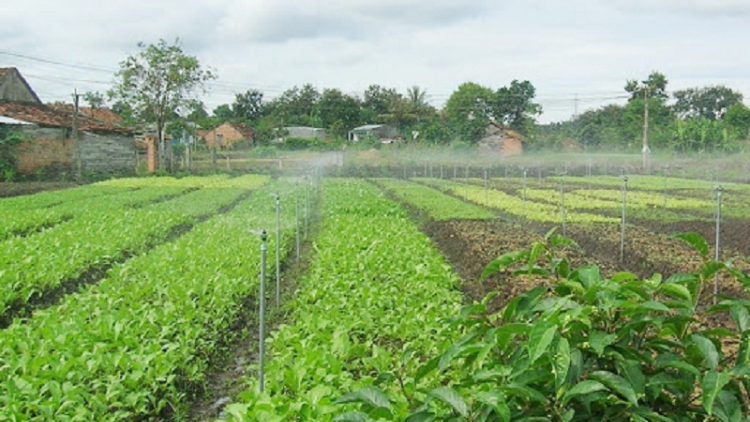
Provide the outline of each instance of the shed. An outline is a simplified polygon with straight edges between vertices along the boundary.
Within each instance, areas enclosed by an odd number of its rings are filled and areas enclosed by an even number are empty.
[[[326,137],[326,130],[322,128],[318,128],[305,126],[288,126],[283,128],[286,134],[283,138],[317,139],[323,141]]]
[[[515,155],[519,155],[523,153],[523,147],[522,138],[520,134],[494,122],[492,122],[486,127],[484,136],[479,142],[479,149],[482,154],[489,155],[511,156]]]
[[[397,129],[391,126],[383,124],[371,124],[353,128],[349,133],[349,141],[354,142],[358,142],[363,136],[371,136],[385,142],[391,142],[399,138],[399,133]]]

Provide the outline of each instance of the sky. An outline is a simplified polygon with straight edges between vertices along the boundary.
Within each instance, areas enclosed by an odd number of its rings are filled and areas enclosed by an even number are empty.
[[[669,81],[668,90],[721,84],[741,92],[750,103],[750,0],[189,0],[67,0],[29,0],[0,3],[0,67],[17,67],[44,102],[71,101],[73,90],[106,92],[112,85],[121,61],[139,51],[137,44],[178,40],[184,52],[195,57],[219,76],[200,97],[210,111],[220,104],[232,102],[235,94],[258,88],[268,100],[292,87],[310,83],[319,88],[334,88],[361,96],[371,83],[394,88],[403,93],[414,84],[427,91],[429,102],[441,108],[455,89],[463,82],[476,82],[494,89],[511,84],[511,80],[529,80],[537,89],[536,101],[542,105],[541,123],[568,120],[574,113],[611,103],[624,103],[626,80],[645,80],[652,71],[664,72]]]

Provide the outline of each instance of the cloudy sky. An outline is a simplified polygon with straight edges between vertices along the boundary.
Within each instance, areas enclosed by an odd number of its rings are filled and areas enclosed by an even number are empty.
[[[750,0],[185,0],[27,0],[0,3],[0,67],[17,66],[44,102],[70,101],[72,91],[107,91],[122,59],[138,51],[136,44],[179,39],[184,51],[216,71],[219,76],[203,99],[210,110],[221,103],[231,103],[236,93],[259,88],[269,99],[295,85],[311,83],[319,88],[334,87],[359,96],[372,83],[396,88],[402,92],[414,84],[426,89],[432,103],[440,108],[460,83],[472,81],[497,89],[515,79],[531,81],[537,87],[537,99],[544,107],[543,122],[563,120],[578,111],[621,100],[626,79],[644,79],[655,69],[667,75],[670,90],[719,84],[741,91],[750,102]]]

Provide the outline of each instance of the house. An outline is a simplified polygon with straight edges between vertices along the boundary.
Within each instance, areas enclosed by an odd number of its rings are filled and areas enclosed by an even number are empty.
[[[17,171],[21,173],[32,173],[37,171],[68,172],[73,170],[76,155],[73,128],[75,121],[79,132],[79,154],[83,171],[135,171],[135,143],[130,130],[108,122],[95,119],[79,113],[75,119],[72,105],[69,110],[57,109],[44,104],[16,68],[0,68],[0,116],[4,118],[0,123],[9,126],[25,135],[25,139],[18,145],[14,147]]]
[[[519,155],[523,153],[523,147],[522,138],[520,134],[494,122],[492,122],[486,127],[484,136],[479,142],[479,150],[484,155],[493,155],[508,156]]]
[[[206,145],[210,148],[226,149],[235,144],[241,143],[252,146],[255,144],[255,139],[256,133],[255,129],[243,123],[237,122],[226,122],[207,132],[203,135],[203,139],[206,141]]]
[[[398,130],[392,126],[381,124],[369,124],[371,125],[366,125],[355,128],[350,131],[348,139],[352,142],[359,142],[361,138],[369,136],[380,140],[384,143],[390,143],[399,138],[400,136]]]
[[[123,121],[121,117],[115,113],[110,109],[106,107],[79,107],[79,114],[97,121],[106,122],[115,125],[122,125]],[[56,102],[48,105],[53,109],[72,114],[74,110],[74,105],[65,103]]]

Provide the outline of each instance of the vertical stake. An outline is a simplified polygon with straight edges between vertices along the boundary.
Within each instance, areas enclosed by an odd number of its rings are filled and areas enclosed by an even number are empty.
[[[276,308],[279,309],[280,307],[280,245],[281,241],[280,236],[280,197],[278,193],[276,195],[276,227],[275,250],[276,281]]]
[[[308,230],[309,222],[309,214],[310,186],[307,177],[305,177],[305,197],[304,220],[304,238],[307,239]]]
[[[621,228],[620,251],[620,262],[624,262],[624,247],[625,239],[626,217],[626,207],[627,187],[628,177],[623,175],[622,198],[622,211]]]
[[[719,262],[720,252],[720,240],[721,218],[722,196],[723,187],[720,185],[715,188],[717,196],[716,226],[715,249],[715,260]],[[713,303],[716,304],[717,303],[718,287],[718,271],[715,275],[714,286],[714,292]]]
[[[261,244],[260,248],[261,254],[260,261],[260,286],[259,309],[259,389],[260,393],[264,393],[264,373],[265,351],[264,339],[265,331],[265,292],[266,262],[267,243],[268,234],[264,229],[261,235]]]
[[[486,168],[485,167],[484,174],[484,179],[485,199],[485,205],[488,206],[489,206],[488,192],[488,172]]]
[[[524,169],[523,174],[523,181],[522,202],[522,216],[524,220],[526,219],[525,208],[526,208],[527,184],[527,171],[528,170]]]
[[[296,182],[295,187],[295,215],[296,237],[296,257],[298,266],[300,262],[300,227],[299,196],[299,182]]]
[[[564,237],[566,234],[566,219],[565,200],[564,177],[562,173],[560,181],[561,203],[561,213],[562,233]]]

